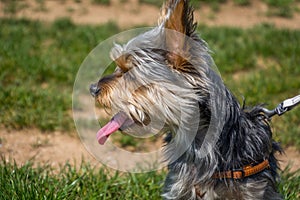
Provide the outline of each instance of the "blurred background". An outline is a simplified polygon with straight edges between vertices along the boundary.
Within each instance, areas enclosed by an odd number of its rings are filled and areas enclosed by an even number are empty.
[[[153,172],[149,174],[129,174],[116,172],[103,166],[88,153],[78,139],[72,116],[72,91],[77,71],[88,53],[102,41],[115,34],[134,27],[155,26],[163,1],[159,0],[0,0],[0,165],[0,199],[9,199],[20,197],[27,199],[53,198],[62,199],[159,199],[160,192],[165,171]],[[224,81],[242,103],[244,98],[247,106],[264,103],[269,109],[273,109],[283,100],[300,94],[300,0],[190,0],[195,8],[195,17],[198,22],[198,31],[203,39],[207,41],[212,51],[212,55]],[[271,122],[275,140],[279,140],[287,153],[281,155],[283,179],[278,187],[286,199],[299,199],[300,177],[299,173],[300,163],[300,106],[280,117],[274,117]],[[117,145],[130,151],[140,151],[162,143],[154,139],[145,141],[127,136],[119,135],[112,139]]]

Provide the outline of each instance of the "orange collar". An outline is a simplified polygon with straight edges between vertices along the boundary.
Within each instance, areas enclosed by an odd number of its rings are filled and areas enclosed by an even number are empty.
[[[242,179],[245,177],[247,177],[258,173],[270,167],[269,162],[268,160],[265,160],[260,163],[256,165],[248,165],[240,169],[231,170],[222,172],[218,172],[214,173],[213,178],[220,179],[238,179]]]

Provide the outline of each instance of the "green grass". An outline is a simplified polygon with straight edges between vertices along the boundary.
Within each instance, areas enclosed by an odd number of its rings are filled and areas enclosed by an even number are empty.
[[[49,165],[41,165],[33,168],[33,164],[29,162],[21,166],[18,166],[12,162],[5,162],[3,158],[0,162],[0,200],[23,199],[37,200],[44,199],[65,199],[72,200],[78,199],[125,200],[129,199],[142,200],[148,199],[155,200],[161,199],[160,195],[163,183],[166,173],[165,171],[136,174],[123,173],[109,170],[103,167],[99,168],[94,168],[84,161],[78,166],[72,166],[67,163],[59,168],[58,172],[54,172]],[[299,196],[300,179],[299,172],[291,173],[287,170],[282,172],[282,180],[279,189],[286,200],[297,200]]]
[[[251,1],[249,0],[234,0],[234,2],[236,5],[243,6],[247,6],[251,4]]]
[[[298,200],[300,197],[300,174],[300,169],[297,170],[299,171],[293,172],[288,172],[290,171],[289,166],[284,170],[282,171],[281,175],[282,179],[279,185],[279,190],[280,192],[283,196],[285,200]]]
[[[114,24],[109,24],[99,27],[75,26],[68,18],[56,20],[53,24],[44,25],[38,22],[33,22],[25,20],[0,19],[0,24],[1,28],[0,33],[0,86],[1,90],[0,97],[1,111],[0,123],[6,127],[19,129],[21,128],[36,127],[42,130],[52,131],[53,130],[69,130],[73,128],[73,122],[71,116],[71,102],[72,88],[77,70],[87,54],[102,40],[118,32],[118,28]]]
[[[269,7],[269,9],[268,14],[271,15],[279,16],[287,18],[289,18],[293,17],[294,9],[294,0],[265,0],[265,1]]]
[[[3,7],[2,7],[4,14],[13,15],[22,10],[29,7],[27,3],[23,1],[15,0],[0,0],[0,3],[3,3]]]
[[[0,162],[0,200],[23,199],[29,200],[54,199],[58,200],[62,199],[66,199],[70,200],[74,199],[95,199],[108,200],[133,199],[137,200],[154,199],[160,199],[161,188],[164,178],[165,172],[160,172],[158,173],[154,172],[138,174],[130,174],[110,171],[105,168],[94,168],[88,164],[83,162],[79,167],[72,166],[68,163],[61,167],[59,171],[54,173],[49,165],[42,165],[37,167],[33,167],[32,163],[27,163],[19,167],[15,164],[6,162],[2,159]]]
[[[227,2],[225,1],[227,0],[200,0],[200,2],[199,0],[200,4],[206,4],[210,5],[211,9],[215,12],[218,12],[220,9],[220,5]]]
[[[92,3],[97,4],[106,5],[110,5],[110,0],[91,0]]]

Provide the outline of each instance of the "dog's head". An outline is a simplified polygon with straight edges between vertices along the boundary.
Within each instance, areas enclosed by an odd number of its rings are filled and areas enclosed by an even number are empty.
[[[199,38],[195,32],[196,24],[193,19],[193,12],[187,0],[169,0],[162,8],[162,12],[159,21],[158,26],[149,31],[134,38],[124,45],[116,45],[111,51],[111,56],[117,66],[114,72],[110,75],[103,77],[96,83],[90,86],[90,92],[100,104],[111,109],[114,114],[111,121],[98,132],[97,136],[99,144],[103,144],[109,135],[119,129],[123,131],[129,131],[142,136],[148,133],[167,132],[175,133],[181,127],[185,127],[188,129],[197,129],[199,125],[199,109],[204,108],[208,102],[209,94],[208,88],[211,83],[208,79],[209,69],[213,62],[209,54],[209,51],[204,41]]]

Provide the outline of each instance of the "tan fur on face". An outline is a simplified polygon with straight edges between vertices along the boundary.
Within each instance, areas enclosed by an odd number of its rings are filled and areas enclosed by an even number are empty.
[[[112,97],[111,99],[111,94],[115,89],[117,86],[118,80],[122,75],[122,73],[117,71],[111,75],[105,77],[99,80],[98,85],[98,86],[100,89],[100,91],[97,97],[97,102],[98,100],[99,104],[105,107],[109,108],[111,107]]]

